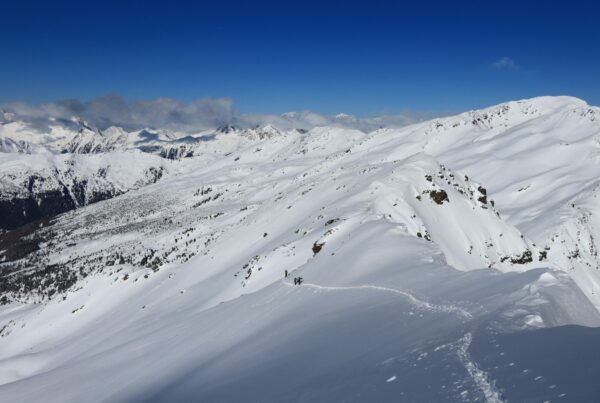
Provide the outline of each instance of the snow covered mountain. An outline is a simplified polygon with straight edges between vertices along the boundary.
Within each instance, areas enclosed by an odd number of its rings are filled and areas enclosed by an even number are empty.
[[[175,133],[164,130],[146,129],[130,132],[118,127],[100,130],[79,119],[55,121],[48,127],[14,119],[9,116],[3,120],[0,126],[0,176],[0,229],[12,229],[41,218],[48,218],[75,208],[109,198],[156,181],[171,170],[177,170],[177,165],[160,159],[176,160],[198,156],[204,159],[214,159],[255,141],[281,135],[281,131],[270,125],[259,127],[243,129],[228,125],[194,134]]]
[[[117,128],[99,131],[78,120],[43,131],[5,116],[0,131],[0,222],[7,231],[0,235],[0,401],[89,401],[434,401],[594,401],[600,391],[592,375],[598,368],[600,312],[598,242],[600,238],[600,109],[571,97],[545,97],[519,101],[395,129],[381,129],[371,132],[320,126],[307,131],[283,130],[270,126],[244,130],[229,126],[201,133],[177,134],[154,130],[130,132]],[[70,205],[45,209],[53,200]],[[549,357],[560,357],[561,365],[548,365]]]
[[[176,171],[176,167],[161,158],[136,152],[119,152],[107,154],[95,155],[85,157],[77,154],[13,154],[3,155],[0,161],[0,229],[13,229],[36,220],[53,216],[89,204],[119,195],[129,190],[138,188],[157,181],[170,172]]]
[[[4,112],[5,118],[0,120],[0,153],[23,153],[30,154],[53,153],[96,154],[115,151],[138,150],[170,159],[179,159],[223,150],[228,145],[236,144],[243,139],[261,139],[280,134],[280,130],[270,125],[242,129],[233,125],[226,125],[213,129],[190,133],[158,129],[147,128],[140,130],[128,131],[120,127],[111,126],[103,130],[92,126],[83,120],[76,118],[70,120],[56,119],[41,122],[21,120]],[[210,144],[218,137],[220,141],[216,149]]]

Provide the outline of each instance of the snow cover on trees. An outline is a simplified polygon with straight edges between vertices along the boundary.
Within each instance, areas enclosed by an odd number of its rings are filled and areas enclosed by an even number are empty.
[[[600,326],[600,273],[598,269],[600,110],[571,97],[546,97],[520,101],[395,129],[381,129],[371,132],[320,126],[307,132],[269,127],[242,130],[229,127],[189,136],[149,131],[129,133],[117,128],[102,132],[84,126],[76,133],[57,128],[47,134],[27,132],[23,123],[9,122],[1,128],[0,188],[13,198],[28,190],[28,178],[35,172],[34,188],[73,178],[93,184],[86,190],[117,189],[112,198],[92,204],[78,203],[73,211],[0,234],[1,301],[0,312],[0,401],[20,401],[504,401],[530,392],[510,386],[515,380],[548,379],[552,375],[519,367],[518,356],[509,363],[493,344],[472,354],[469,346],[508,335],[561,326]],[[595,391],[555,378],[542,395],[547,400]],[[177,142],[190,155],[160,153]],[[513,379],[498,372],[497,367],[514,368]],[[160,178],[146,179],[149,172],[161,172]],[[550,343],[558,338],[540,335]],[[295,276],[305,281],[294,286]]]

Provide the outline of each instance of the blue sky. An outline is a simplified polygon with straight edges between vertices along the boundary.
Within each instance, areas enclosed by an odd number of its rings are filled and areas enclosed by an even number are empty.
[[[573,95],[600,106],[600,5],[593,1],[508,1],[496,2],[466,1],[415,1],[318,2],[314,1],[244,2],[139,1],[37,2],[25,0],[2,5],[0,64],[0,102],[22,101],[36,103],[72,98],[88,100],[114,92],[132,101],[166,96],[186,102],[202,97],[230,97],[236,109],[245,113],[276,113],[308,109],[327,114],[345,112],[363,116],[393,113],[406,109],[442,113],[482,107],[509,100],[544,95]]]

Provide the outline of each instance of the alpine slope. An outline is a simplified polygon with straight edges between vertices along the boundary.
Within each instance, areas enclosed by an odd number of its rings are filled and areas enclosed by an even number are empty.
[[[121,128],[97,129],[78,119],[40,127],[0,113],[0,384],[0,401],[13,402],[530,402],[596,402],[600,392],[595,376],[600,368],[600,260],[600,109],[573,97],[539,97],[393,129],[383,128],[369,132],[331,126],[305,130],[227,126],[197,133],[176,133],[150,128],[131,133]]]

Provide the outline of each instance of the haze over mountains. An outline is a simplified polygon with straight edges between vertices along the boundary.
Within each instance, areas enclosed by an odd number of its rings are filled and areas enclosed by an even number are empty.
[[[362,121],[347,115],[313,121],[291,114],[264,125],[210,125],[203,129],[100,126],[78,117],[44,115],[40,120],[4,110],[0,120],[0,401],[31,401],[593,401],[600,391],[592,379],[600,368],[596,343],[600,316],[598,240],[600,236],[600,109],[573,97],[539,97],[398,127],[380,127],[385,120]],[[553,354],[566,364],[560,368],[544,364]]]
[[[251,128],[259,126],[274,125],[280,129],[298,128],[304,130],[319,126],[333,126],[359,129],[368,132],[383,126],[388,127],[399,127],[432,117],[431,113],[405,110],[399,113],[360,118],[352,115],[341,113],[334,115],[327,115],[306,110],[298,112],[289,112],[278,115],[273,114],[241,113],[233,107],[232,99],[224,98],[200,98],[190,102],[184,102],[164,97],[141,101],[128,101],[116,93],[86,101],[70,100],[38,104],[38,105],[16,102],[0,104],[0,120],[9,121],[20,121],[31,129],[44,132],[50,131],[52,127],[66,127],[72,130],[78,130],[78,123],[84,122],[95,130],[105,130],[114,126],[130,132],[151,128],[165,129],[177,135],[184,133],[196,133],[228,125],[243,128]]]

